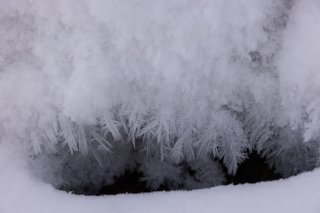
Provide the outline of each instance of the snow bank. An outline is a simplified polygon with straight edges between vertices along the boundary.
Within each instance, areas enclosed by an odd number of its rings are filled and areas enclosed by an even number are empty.
[[[178,163],[185,161],[194,162],[209,155],[224,162],[230,173],[235,173],[238,165],[244,160],[248,152],[253,150],[278,160],[285,157],[283,161],[291,163],[290,167],[301,162],[301,171],[306,170],[305,158],[310,152],[315,153],[319,143],[320,102],[319,87],[319,25],[314,21],[319,19],[320,4],[317,0],[296,1],[292,0],[224,0],[203,0],[195,2],[188,0],[143,1],[139,0],[126,1],[112,0],[105,1],[91,0],[27,0],[23,2],[16,0],[0,0],[0,143],[11,144],[25,153],[20,156],[44,152],[55,153],[67,148],[71,154],[78,151],[99,158],[96,153],[104,150],[103,154],[112,154],[112,144],[119,142],[130,143],[140,151]],[[1,175],[2,183],[18,182],[21,175],[23,185],[9,191],[13,193],[33,184],[24,171],[20,171],[16,181],[10,179],[16,168],[8,166]],[[287,163],[279,162],[279,171],[289,168]],[[54,196],[56,192],[47,187],[48,193]],[[60,194],[67,199],[73,200],[72,196]],[[220,188],[212,190],[213,195],[219,192]],[[315,146],[304,145],[304,140]],[[212,193],[210,189],[201,193]]]
[[[0,199],[0,212],[7,213],[49,213],[57,212],[66,213],[75,212],[79,213],[98,212],[116,212],[120,213],[131,212],[148,212],[187,213],[204,212],[243,213],[257,212],[266,213],[288,212],[293,213],[316,213],[320,211],[320,204],[319,200],[320,192],[320,170],[317,170],[284,180],[249,185],[225,186],[187,192],[180,191],[174,192],[159,192],[147,194],[107,196],[97,197],[91,196],[78,196],[55,190],[54,188],[49,185],[43,183],[28,173],[16,153],[7,149],[2,146],[0,152],[0,186],[1,190]]]
[[[1,0],[0,55],[1,70],[0,75],[0,134],[12,138],[39,153],[45,150],[51,153],[59,151],[57,135],[64,139],[63,145],[68,145],[71,153],[79,150],[85,154],[94,152],[91,137],[100,147],[110,153],[110,141],[128,141],[136,145],[136,141],[149,149],[154,146],[162,159],[170,159],[176,162],[193,161],[209,154],[222,159],[231,174],[235,172],[239,163],[245,158],[248,150],[279,152],[267,147],[278,132],[292,127],[304,134],[306,141],[317,138],[317,100],[316,86],[318,77],[313,78],[313,85],[307,86],[305,82],[317,71],[317,46],[309,46],[317,42],[318,29],[309,22],[317,19],[318,5],[315,0],[296,2],[291,0],[208,1],[192,2],[187,0],[171,1],[86,1],[28,1],[22,2]],[[92,126],[96,124],[97,117],[103,120],[108,140],[103,140]],[[299,51],[308,56],[305,61],[299,57]],[[293,76],[291,66],[295,67]],[[307,32],[308,38],[301,32]],[[280,142],[277,147],[283,148]]]

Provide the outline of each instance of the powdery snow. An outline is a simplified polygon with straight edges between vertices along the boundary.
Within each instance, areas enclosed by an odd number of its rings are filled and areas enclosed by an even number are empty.
[[[69,194],[55,189],[49,185],[41,182],[28,173],[23,164],[22,158],[15,152],[11,151],[7,148],[1,147],[0,156],[0,186],[1,190],[0,197],[0,213],[69,213],[73,212],[78,213],[92,213],[97,212],[122,213],[149,213],[153,212],[178,213],[186,213],[190,212],[195,213],[201,212],[238,213],[275,213],[279,212],[298,213],[316,213],[320,212],[320,169],[284,180],[254,184],[221,186],[209,189],[191,191],[161,192],[149,193],[149,194],[105,196],[98,197],[92,196],[81,196]]]

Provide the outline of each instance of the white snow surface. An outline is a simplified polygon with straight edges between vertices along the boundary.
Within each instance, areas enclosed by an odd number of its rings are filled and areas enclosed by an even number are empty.
[[[153,212],[178,213],[216,212],[223,213],[279,213],[287,212],[294,213],[316,213],[320,212],[320,169],[284,180],[254,184],[220,186],[215,188],[191,191],[159,192],[135,195],[127,194],[112,196],[82,196],[69,194],[55,189],[51,186],[42,182],[31,175],[24,166],[24,162],[18,153],[1,145],[0,156],[0,213],[69,213],[73,212],[78,213],[93,213],[98,212],[121,213],[155,213]]]

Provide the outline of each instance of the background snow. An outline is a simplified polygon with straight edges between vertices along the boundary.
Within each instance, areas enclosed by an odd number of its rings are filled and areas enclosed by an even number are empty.
[[[193,2],[184,0],[173,3],[167,1],[131,2],[107,1],[84,1],[27,1],[18,10],[14,5],[21,5],[17,2],[1,1],[1,32],[4,36],[1,42],[2,51],[1,94],[1,122],[4,135],[18,136],[31,144],[36,153],[40,153],[43,145],[50,153],[55,151],[57,118],[60,123],[65,138],[71,152],[79,150],[86,152],[84,125],[94,124],[97,116],[101,117],[106,123],[106,127],[116,141],[121,140],[121,132],[125,131],[134,144],[136,138],[143,136],[160,144],[161,158],[170,155],[177,161],[184,159],[193,161],[196,157],[193,149],[204,144],[208,149],[201,149],[216,155],[214,146],[222,150],[219,157],[223,157],[231,172],[235,171],[237,165],[245,156],[243,151],[255,145],[246,140],[243,124],[235,114],[243,113],[252,104],[258,106],[248,111],[264,115],[261,122],[276,123],[274,114],[278,114],[276,91],[277,83],[272,62],[268,62],[279,48],[278,33],[282,28],[269,17],[284,17],[289,9],[285,1],[241,1],[236,3],[229,1],[207,1]],[[76,134],[71,120],[80,125]],[[222,143],[218,144],[218,138],[222,138]],[[163,150],[172,150],[168,154]],[[250,126],[254,132],[255,125]]]
[[[209,154],[224,161],[230,173],[235,173],[238,164],[245,159],[248,150],[253,150],[273,156],[287,150],[284,155],[291,162],[301,162],[297,155],[290,154],[295,143],[301,146],[302,140],[316,144],[319,136],[319,75],[318,71],[319,35],[320,30],[315,20],[319,19],[319,4],[317,0],[295,1],[291,0],[271,1],[244,0],[240,1],[204,0],[194,2],[189,0],[169,1],[144,1],[140,0],[126,1],[69,0],[45,1],[31,0],[22,2],[15,0],[0,0],[0,111],[0,127],[1,143],[13,143],[27,150],[26,154],[40,153],[44,150],[51,153],[58,152],[59,137],[65,139],[63,146],[67,145],[71,153],[80,151],[85,154],[103,149],[110,154],[112,142],[129,142],[138,147],[147,152],[158,150],[159,158],[176,162],[196,160]],[[107,136],[103,138],[91,127],[97,123],[96,117],[103,119]],[[298,135],[299,140],[293,140],[287,133]],[[279,169],[287,167],[285,163]]]
[[[292,11],[291,17],[292,17],[284,34],[284,40],[282,49],[278,59],[281,87],[281,98],[286,116],[294,127],[298,127],[303,124],[305,131],[304,133],[306,141],[319,136],[319,84],[320,80],[319,69],[319,62],[318,57],[320,49],[320,43],[318,39],[320,35],[320,28],[318,25],[314,25],[314,20],[319,19],[319,13],[320,5],[318,1],[297,1]]]

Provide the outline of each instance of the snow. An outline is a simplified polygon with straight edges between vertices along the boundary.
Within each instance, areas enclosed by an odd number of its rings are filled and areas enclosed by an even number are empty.
[[[151,212],[182,213],[208,212],[239,213],[257,213],[255,212],[268,213],[286,212],[295,213],[318,213],[320,210],[320,169],[284,180],[254,184],[220,186],[208,189],[189,191],[159,192],[133,195],[129,194],[125,194],[113,196],[82,196],[69,194],[65,192],[55,190],[52,186],[44,183],[32,176],[27,170],[19,153],[10,149],[6,146],[0,146],[0,186],[1,190],[0,199],[0,213],[69,213],[74,212],[78,213],[99,212],[122,213],[128,212],[135,213]]]
[[[320,64],[317,56],[320,54],[320,43],[318,39],[320,35],[320,29],[319,25],[314,25],[314,20],[318,20],[320,17],[319,13],[320,7],[319,1],[305,0],[307,1],[297,1],[295,6],[292,11],[292,18],[288,25],[287,29],[284,34],[284,38],[283,47],[279,55],[278,62],[281,84],[281,94],[282,104],[285,108],[284,112],[291,121],[291,123],[295,126],[301,125],[301,123],[305,123],[305,131],[304,135],[306,141],[311,138],[315,138],[319,136],[319,124],[320,120],[319,107],[319,93],[320,75],[319,68]]]
[[[59,151],[56,135],[58,123],[71,152],[81,151],[86,154],[94,149],[89,137],[99,138],[95,132],[88,133],[88,126],[94,125],[97,117],[102,119],[112,136],[111,142],[127,140],[135,144],[136,138],[144,138],[145,146],[157,145],[162,159],[172,159],[176,162],[196,160],[197,156],[203,157],[210,154],[223,160],[230,173],[235,173],[237,167],[247,156],[246,150],[254,150],[268,153],[269,143],[278,132],[293,129],[304,135],[304,141],[317,140],[320,116],[319,107],[318,39],[320,30],[315,20],[319,19],[319,4],[317,0],[296,1],[290,0],[251,0],[241,1],[203,0],[195,2],[189,0],[163,1],[151,0],[147,2],[139,0],[126,1],[72,0],[28,0],[23,3],[17,0],[0,0],[0,101],[0,134],[23,143],[27,150],[32,148],[34,153]],[[108,141],[98,139],[109,153]],[[281,143],[274,146],[283,149]]]
[[[304,157],[290,152],[304,141],[319,144],[320,132],[320,65],[319,18],[320,4],[318,0],[201,0],[197,1],[185,0],[170,1],[118,0],[101,1],[97,0],[0,0],[0,213],[39,212],[197,212],[202,211],[237,212],[320,212],[319,196],[320,192],[320,170],[284,180],[253,185],[225,186],[189,192],[163,192],[147,194],[98,197],[77,196],[58,191],[35,177],[27,165],[29,155],[37,154],[45,150],[50,153],[59,151],[57,136],[61,132],[71,153],[81,150],[85,154],[91,153],[94,146],[88,138],[93,137],[104,146],[107,154],[111,151],[109,142],[94,132],[86,136],[98,116],[102,118],[113,143],[128,140],[136,146],[136,138],[146,138],[145,144],[159,148],[158,153],[162,159],[175,161],[195,161],[197,156],[211,155],[223,160],[230,173],[235,173],[238,165],[246,156],[246,150],[253,150],[273,155],[287,152],[285,162],[301,162],[305,170]],[[290,168],[279,160],[280,170]]]

